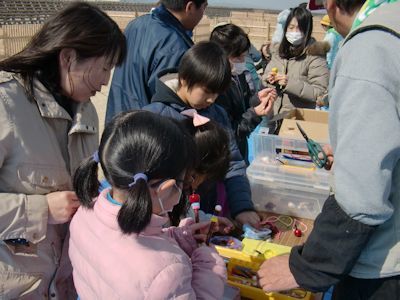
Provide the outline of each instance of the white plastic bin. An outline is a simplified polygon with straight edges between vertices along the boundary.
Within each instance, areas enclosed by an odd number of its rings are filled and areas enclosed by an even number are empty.
[[[266,211],[298,217],[313,219],[321,212],[322,207],[330,192],[330,187],[331,177],[330,172],[316,167],[310,162],[298,161],[290,161],[284,160],[285,164],[282,164],[281,149],[297,151],[307,152],[307,147],[305,141],[283,138],[273,135],[263,134],[262,131],[254,136],[254,159],[246,171],[251,185],[253,201],[257,210]]]

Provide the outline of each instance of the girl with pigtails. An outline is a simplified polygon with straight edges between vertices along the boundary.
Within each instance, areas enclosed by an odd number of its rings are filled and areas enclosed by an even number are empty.
[[[192,139],[179,123],[167,118],[143,111],[139,112],[132,111],[117,115],[105,128],[97,153],[83,162],[76,172],[74,179],[74,187],[81,204],[71,223],[69,252],[73,268],[74,282],[80,299],[220,299],[223,294],[226,272],[224,262],[214,249],[206,246],[198,246],[197,240],[204,240],[209,222],[194,223],[191,219],[183,219],[179,227],[162,228],[168,221],[167,213],[179,202],[187,169],[190,165],[195,147]],[[112,187],[98,194],[99,183],[97,177],[98,164],[100,164],[105,177]]]

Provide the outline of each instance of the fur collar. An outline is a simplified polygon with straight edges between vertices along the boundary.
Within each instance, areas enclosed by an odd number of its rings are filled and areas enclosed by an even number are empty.
[[[321,56],[326,56],[330,49],[330,45],[328,42],[324,41],[315,41],[315,42],[311,44],[307,47],[306,52],[308,55]]]
[[[301,55],[297,56],[300,57],[305,54],[309,55],[318,56],[326,56],[330,49],[330,44],[326,41],[317,41],[313,38],[312,38],[309,43],[304,50]],[[279,56],[279,47],[280,45],[281,44],[277,43],[271,46],[271,52],[276,52]]]

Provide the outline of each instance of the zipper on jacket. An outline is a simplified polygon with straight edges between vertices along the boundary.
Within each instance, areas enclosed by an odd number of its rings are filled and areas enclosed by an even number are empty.
[[[50,279],[48,288],[47,290],[49,299],[50,298],[54,298],[56,297],[56,293],[54,291],[55,282],[54,284],[55,277],[57,273],[60,262],[60,258],[57,254],[56,248],[53,242],[52,241],[51,245],[53,253],[53,257],[54,263],[56,266],[56,268],[53,274]]]

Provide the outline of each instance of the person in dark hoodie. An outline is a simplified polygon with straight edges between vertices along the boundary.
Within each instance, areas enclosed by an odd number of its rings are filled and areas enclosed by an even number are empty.
[[[250,186],[246,174],[246,165],[237,147],[229,119],[224,109],[214,103],[217,96],[228,88],[231,78],[230,63],[223,50],[216,44],[212,42],[200,42],[185,53],[179,66],[179,70],[166,70],[159,75],[159,80],[156,87],[156,93],[153,97],[150,105],[144,107],[144,109],[180,120],[187,118],[182,112],[189,109],[196,109],[199,114],[217,122],[228,132],[230,139],[230,166],[224,180],[227,201],[231,215],[234,219],[242,224],[248,223],[254,226],[258,226],[260,219],[254,208],[251,198]],[[201,195],[201,208],[204,212],[208,213],[213,211],[218,196],[215,182],[204,182],[197,192]],[[272,107],[272,101],[269,93],[265,92],[260,96],[267,107]]]
[[[268,104],[275,100],[277,95],[274,88],[270,88],[264,89],[257,93],[252,93],[250,88],[247,82],[245,73],[247,70],[245,59],[251,48],[251,44],[247,34],[239,26],[232,24],[222,24],[215,27],[210,36],[210,41],[217,43],[225,52],[231,64],[231,81],[228,89],[217,98],[216,103],[220,105],[226,110],[234,132],[237,144],[242,155],[248,165],[248,146],[247,139],[251,133],[260,123],[263,117],[272,113],[272,109]],[[268,95],[264,100],[260,95]]]

